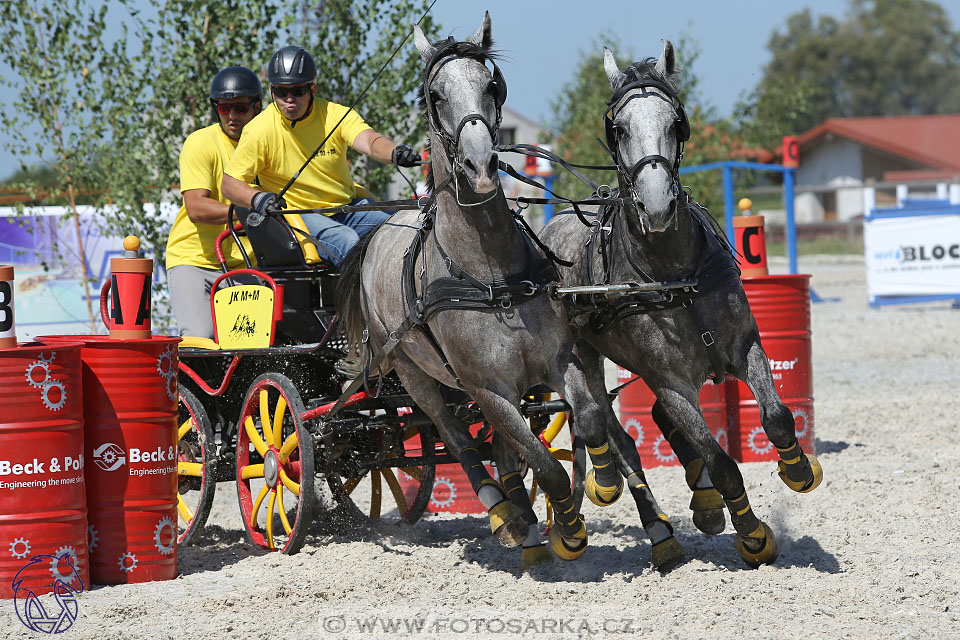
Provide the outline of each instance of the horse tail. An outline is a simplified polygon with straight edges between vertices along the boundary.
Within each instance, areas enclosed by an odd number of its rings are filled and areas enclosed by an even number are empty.
[[[349,352],[355,352],[359,347],[366,324],[361,294],[361,278],[364,252],[378,229],[377,227],[363,236],[353,248],[349,251],[341,265],[340,274],[336,288],[336,302],[340,326],[347,338]]]

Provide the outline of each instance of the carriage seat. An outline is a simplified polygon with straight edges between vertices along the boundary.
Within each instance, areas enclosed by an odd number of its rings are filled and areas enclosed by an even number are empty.
[[[305,223],[297,212],[284,213],[283,218],[286,224],[276,217],[267,215],[257,226],[248,225],[249,208],[235,207],[236,214],[249,240],[259,267],[268,271],[272,269],[309,268],[324,270],[334,269],[333,264],[322,258],[311,240]]]

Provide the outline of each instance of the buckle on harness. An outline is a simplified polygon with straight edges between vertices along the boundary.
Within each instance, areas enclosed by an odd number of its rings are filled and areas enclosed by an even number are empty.
[[[526,297],[529,297],[534,295],[538,292],[538,288],[532,281],[528,280],[524,280],[520,283],[528,285],[529,289],[527,292],[523,292],[522,295]]]
[[[361,343],[366,344],[368,343],[369,339],[369,331],[368,329],[364,329],[362,333]]]
[[[701,338],[704,344],[708,347],[713,346],[715,342],[711,332],[710,331],[706,331],[701,334]]]

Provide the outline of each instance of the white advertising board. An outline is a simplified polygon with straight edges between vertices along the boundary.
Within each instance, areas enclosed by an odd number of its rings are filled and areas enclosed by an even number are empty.
[[[876,213],[864,219],[864,240],[868,293],[872,305],[902,302],[918,302],[924,299],[960,298],[960,209],[924,212],[904,210],[903,214],[889,213]]]

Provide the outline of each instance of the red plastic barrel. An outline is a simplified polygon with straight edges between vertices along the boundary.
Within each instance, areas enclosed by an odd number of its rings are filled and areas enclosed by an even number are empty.
[[[177,426],[178,412],[177,389],[178,337],[166,337],[138,340],[117,340],[102,336],[73,336],[82,343],[84,413],[86,424],[85,447],[87,492],[91,538],[91,574],[93,582],[100,584],[132,583],[175,578],[177,574]],[[70,336],[43,338],[43,340],[66,339]]]
[[[620,423],[631,437],[635,440],[641,461],[645,468],[658,466],[679,465],[679,461],[657,425],[652,418],[652,408],[657,398],[643,380],[636,380],[619,392],[619,409]],[[727,450],[728,445],[726,407],[724,392],[724,385],[715,385],[708,381],[701,389],[700,406],[708,427],[722,448]],[[629,370],[618,367],[617,379],[619,385],[636,378]]]
[[[752,311],[757,322],[763,347],[767,355],[777,392],[793,414],[798,439],[805,452],[814,453],[813,378],[812,374],[809,275],[795,274],[791,275],[773,275],[743,278],[743,285]],[[735,380],[726,384],[731,439],[731,455],[739,461],[755,461],[778,460],[777,452],[764,433],[761,425],[759,408],[749,388],[742,382]]]
[[[12,598],[14,594],[11,583],[18,574],[20,594],[25,596],[28,589],[38,594],[52,592],[57,579],[77,590],[90,584],[89,562],[87,544],[87,512],[84,476],[84,426],[79,342],[65,342],[54,345],[24,343],[15,348],[0,350],[0,517],[0,598]],[[50,556],[32,562],[34,556]]]

